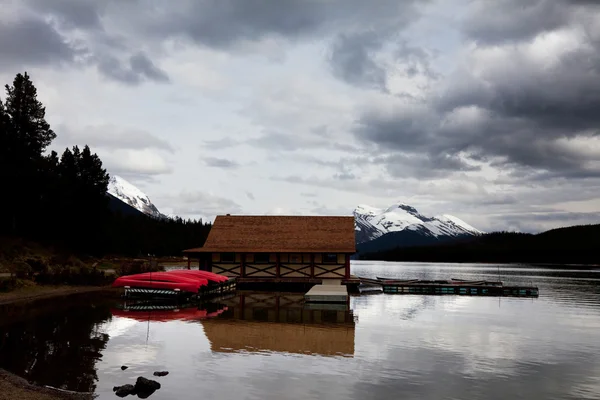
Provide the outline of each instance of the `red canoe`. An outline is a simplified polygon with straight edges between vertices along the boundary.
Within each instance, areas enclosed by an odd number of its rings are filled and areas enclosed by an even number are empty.
[[[208,286],[209,280],[204,277],[196,276],[189,274],[184,274],[165,272],[155,272],[151,273],[146,273],[123,276],[118,278],[113,282],[112,287],[123,287],[128,286],[132,288],[139,288],[162,289],[173,290],[178,289],[182,291],[193,293],[197,293],[202,286]]]
[[[209,285],[209,283],[221,283],[226,281],[230,278],[224,276],[205,271],[193,270],[173,270],[165,272],[149,272],[124,276],[117,278],[112,285],[114,287],[123,287],[127,286],[131,288],[155,289],[178,290],[193,293],[197,293],[201,287]]]
[[[229,278],[225,276],[210,272],[206,271],[194,270],[181,269],[179,270],[171,270],[167,272],[173,274],[195,276],[207,279],[208,281],[220,283],[227,281]]]

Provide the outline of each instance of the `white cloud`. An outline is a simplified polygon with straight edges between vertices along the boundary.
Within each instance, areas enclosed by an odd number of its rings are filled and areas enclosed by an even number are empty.
[[[113,172],[118,175],[158,175],[171,173],[173,170],[168,161],[159,153],[153,150],[148,149],[142,150],[120,149],[110,152],[98,152],[110,173]]]

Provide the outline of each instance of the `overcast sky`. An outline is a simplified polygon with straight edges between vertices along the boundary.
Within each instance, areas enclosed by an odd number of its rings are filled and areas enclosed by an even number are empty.
[[[600,8],[595,0],[245,0],[0,0],[0,79],[9,84],[17,72],[29,71],[47,110],[47,118],[58,136],[52,147],[60,152],[65,146],[88,144],[98,153],[110,173],[126,178],[146,192],[162,212],[188,217],[212,217],[217,213],[350,215],[359,202],[382,208],[400,200],[427,214],[450,213],[485,231],[504,229],[534,231],[565,225],[600,222]]]

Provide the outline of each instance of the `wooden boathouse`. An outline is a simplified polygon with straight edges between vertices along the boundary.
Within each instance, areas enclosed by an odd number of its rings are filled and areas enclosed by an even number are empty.
[[[325,280],[340,280],[342,284],[350,279],[350,258],[355,252],[354,216],[265,216],[229,215],[217,216],[206,241],[202,247],[183,250],[188,258],[188,268],[193,260],[197,260],[199,269],[237,278],[238,282],[280,282],[321,283]]]

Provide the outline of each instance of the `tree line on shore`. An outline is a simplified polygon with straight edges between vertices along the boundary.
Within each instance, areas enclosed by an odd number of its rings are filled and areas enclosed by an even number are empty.
[[[110,210],[107,189],[110,177],[97,154],[93,153],[89,146],[66,148],[60,156],[56,151],[46,151],[57,136],[45,119],[46,109],[37,98],[37,90],[27,72],[17,74],[11,86],[7,85],[4,101],[0,96],[0,184],[3,188],[0,198],[0,236],[21,237],[60,247],[65,250],[98,256],[113,254],[136,256],[149,254],[160,255],[180,255],[182,249],[203,245],[212,224],[199,220],[185,220],[181,218],[155,218],[144,215],[128,215]]]
[[[482,262],[505,263],[536,263],[559,264],[600,264],[598,253],[600,246],[600,225],[582,225],[555,229],[536,234],[509,232],[495,232],[471,238],[466,238],[437,245],[405,247],[399,247],[389,250],[373,253],[360,255],[361,259],[392,261],[439,262]]]

